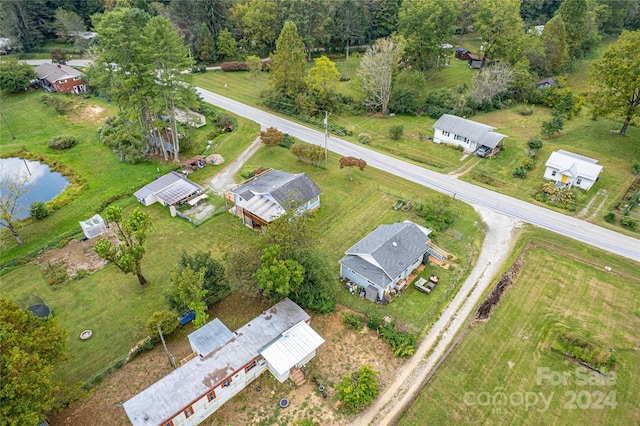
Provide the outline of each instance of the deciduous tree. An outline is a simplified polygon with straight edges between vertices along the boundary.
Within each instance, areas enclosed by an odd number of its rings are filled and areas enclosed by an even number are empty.
[[[484,50],[482,66],[484,68],[487,58],[506,61],[513,65],[521,60],[524,55],[524,25],[520,13],[520,0],[481,0],[474,27],[481,33]]]
[[[473,25],[475,20],[475,16],[479,7],[480,0],[460,0],[456,24],[459,31],[460,31],[458,45],[462,45],[463,37]]]
[[[559,72],[569,59],[567,40],[567,35],[564,22],[561,15],[558,14],[545,24],[540,40],[545,53],[545,60],[546,70],[549,75],[553,75]]]
[[[374,45],[367,49],[361,61],[357,72],[360,79],[361,87],[365,96],[363,102],[365,106],[371,110],[386,114],[388,107],[391,94],[392,85],[394,74],[397,69],[398,63],[404,51],[404,42],[400,39],[396,39],[386,38],[384,39],[378,39]]]
[[[340,158],[339,162],[340,164],[340,168],[348,167],[350,171],[350,181],[352,181],[352,169],[354,166],[359,168],[362,172],[367,164],[365,160],[349,156]]]
[[[208,291],[204,300],[208,307],[222,299],[226,295],[229,290],[229,286],[224,267],[221,263],[213,259],[210,252],[198,251],[191,255],[183,251],[179,264],[179,269],[185,269],[188,267],[195,271],[204,270],[203,284],[202,288]]]
[[[52,63],[62,64],[66,64],[67,60],[66,50],[59,48],[54,48],[50,50],[51,60]]]
[[[238,53],[238,49],[237,44],[233,36],[228,30],[224,29],[220,33],[216,41],[217,49],[217,53],[219,57],[223,60],[228,60],[234,58]]]
[[[327,57],[323,55],[315,59],[315,66],[310,69],[309,70],[305,79],[308,88],[317,96],[322,99],[326,99],[332,95],[337,89],[340,78],[340,74],[335,65],[336,64]]]
[[[272,149],[280,144],[283,138],[283,133],[274,127],[270,127],[264,131],[261,131],[260,134],[261,142],[271,149]]]
[[[560,16],[565,25],[569,54],[573,57],[575,57],[577,52],[582,46],[582,44],[587,34],[587,14],[588,8],[586,0],[564,0],[555,14]]]
[[[368,31],[370,40],[374,40],[387,37],[394,33],[397,29],[398,15],[402,0],[373,0],[368,3],[369,13],[371,17]]]
[[[337,397],[350,411],[360,411],[370,404],[378,395],[379,391],[376,375],[379,374],[366,365],[360,368],[360,370],[355,372],[350,375],[344,375],[343,380],[335,385],[337,392]]]
[[[619,135],[625,135],[628,125],[640,115],[640,59],[640,29],[632,32],[624,31],[617,40],[609,46],[602,59],[592,62],[590,81],[592,91],[590,97],[594,114],[599,115],[616,117],[622,119],[623,124]]]
[[[256,51],[271,50],[278,35],[277,12],[277,2],[270,0],[251,0],[245,3],[239,2],[232,6],[230,10],[230,14],[235,25],[242,33],[242,43],[247,50],[252,51]]]
[[[55,19],[54,24],[56,35],[60,38],[64,40],[68,39],[70,37],[78,38],[81,32],[86,31],[86,25],[83,19],[76,13],[74,11],[66,10],[62,8],[58,8],[55,13]]]
[[[205,267],[203,267],[198,270],[193,270],[189,264],[185,267],[179,266],[172,272],[171,279],[171,283],[165,291],[165,296],[171,308],[180,313],[190,309],[196,313],[195,326],[198,328],[206,323],[207,318],[206,311],[207,306],[205,302],[205,298],[209,292],[204,288]]]
[[[284,259],[281,255],[280,245],[274,245],[265,248],[261,257],[261,265],[254,275],[263,294],[280,299],[285,297],[297,291],[304,278],[304,268],[296,261],[292,259]]]
[[[363,42],[368,23],[368,15],[365,2],[360,0],[342,0],[337,3],[334,10],[333,23],[333,37],[345,43],[346,60],[349,60],[350,46],[354,44]]]
[[[23,241],[17,230],[16,223],[18,214],[26,208],[18,203],[19,198],[28,193],[32,188],[28,175],[17,172],[13,175],[5,174],[0,175],[0,224],[8,229],[13,234],[16,239],[18,244],[22,245]]]
[[[113,264],[125,274],[135,274],[137,277],[141,286],[144,286],[147,282],[142,273],[141,266],[141,262],[145,252],[144,244],[149,230],[152,224],[151,217],[137,208],[126,218],[124,217],[121,209],[116,206],[109,206],[103,214],[104,218],[108,221],[111,227],[115,227],[115,232],[118,238],[117,244],[112,243],[110,239],[104,238],[96,242],[94,246],[94,251],[102,258]]]
[[[330,15],[328,8],[328,2],[324,0],[278,0],[278,11],[279,21],[285,25],[287,21],[295,23],[297,31],[304,44],[307,54],[307,61],[311,61],[311,54],[314,49],[328,40],[330,35],[329,29]]]
[[[46,413],[53,409],[56,403],[56,394],[61,388],[62,384],[55,378],[54,367],[66,358],[68,332],[61,327],[56,318],[41,319],[4,297],[0,297],[0,371],[2,375],[0,382],[0,414],[3,424],[12,426],[40,424]]]
[[[32,66],[19,62],[17,57],[13,56],[9,56],[0,60],[0,90],[6,90],[12,92],[17,92],[26,88],[27,88],[32,80],[36,79],[36,75]]]
[[[472,78],[472,86],[469,92],[469,96],[478,104],[490,103],[508,91],[513,79],[513,72],[508,64],[497,64],[486,69]]]

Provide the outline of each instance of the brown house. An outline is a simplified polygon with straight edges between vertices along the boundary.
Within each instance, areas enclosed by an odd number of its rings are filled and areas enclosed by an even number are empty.
[[[37,67],[35,71],[39,82],[45,90],[56,92],[75,93],[81,93],[86,91],[86,84],[82,73],[73,68],[66,65],[49,63],[45,63]]]

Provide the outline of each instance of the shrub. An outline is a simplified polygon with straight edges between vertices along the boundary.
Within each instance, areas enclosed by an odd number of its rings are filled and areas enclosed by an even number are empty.
[[[380,330],[381,328],[384,324],[384,317],[380,315],[374,314],[367,316],[367,320],[366,323],[368,328],[372,330]]]
[[[65,150],[70,148],[77,144],[77,139],[72,136],[68,136],[60,135],[62,136],[57,136],[51,139],[48,144],[49,148],[56,150]]]
[[[512,171],[513,176],[523,179],[526,178],[527,172],[527,168],[521,165]]]
[[[554,115],[553,119],[550,121],[546,121],[542,123],[541,134],[546,137],[549,138],[553,136],[559,132],[563,129],[564,124],[562,116],[558,115]]]
[[[233,61],[231,62],[224,62],[220,65],[222,70],[223,71],[228,72],[245,71],[249,71],[248,63],[244,62],[239,62]]]
[[[607,222],[612,224],[615,223],[616,217],[615,213],[611,212],[609,212],[604,216],[604,220]]]
[[[55,96],[49,93],[45,93],[40,97],[41,102],[48,106],[54,107],[56,111],[59,115],[64,115],[69,111],[71,103],[59,96]]]
[[[179,326],[179,321],[177,315],[173,312],[169,310],[164,310],[162,311],[157,311],[153,313],[147,322],[146,329],[149,336],[153,339],[158,339],[159,335],[156,324],[159,323],[164,337],[169,336],[177,330]]]
[[[529,116],[533,115],[534,109],[534,105],[524,104],[517,108],[516,111],[519,114],[523,116]]]
[[[363,144],[368,144],[371,142],[372,138],[369,134],[365,133],[360,133],[358,136],[358,141]]]
[[[279,145],[280,146],[289,149],[293,146],[296,141],[296,138],[291,136],[287,133],[283,133],[282,139]]]
[[[42,220],[46,218],[50,213],[50,211],[45,202],[41,200],[31,202],[29,210],[31,217],[37,220]]]
[[[522,160],[520,167],[525,169],[528,171],[532,169],[535,165],[536,161],[535,162],[535,158],[531,157],[527,157]]]
[[[389,128],[389,137],[393,140],[398,140],[402,137],[404,129],[403,125],[394,125]]]
[[[363,329],[364,323],[364,317],[360,314],[349,312],[342,312],[343,319],[343,323],[345,327],[359,331]]]
[[[640,160],[633,160],[631,166],[632,166],[632,170],[634,174],[640,174]]]
[[[623,216],[620,220],[620,225],[625,228],[632,230],[635,230],[637,226],[637,220],[636,220],[629,216]]]
[[[399,357],[411,357],[415,352],[417,341],[416,336],[410,333],[402,333],[397,330],[394,324],[388,324],[381,329],[382,340],[391,346],[394,356]]]
[[[535,150],[541,149],[543,145],[543,141],[539,139],[530,139],[527,143],[527,145],[530,149]]]
[[[424,203],[420,202],[416,204],[416,213],[425,219],[429,228],[435,231],[441,231],[445,230],[455,222],[457,214],[451,205],[451,201],[450,197],[443,195],[436,195],[427,199]]]
[[[67,267],[66,263],[63,260],[58,262],[48,262],[44,267],[43,271],[48,280],[48,284],[55,287],[56,286],[62,284],[68,280]]]
[[[355,128],[353,125],[349,125],[345,127],[346,131],[346,135],[350,136],[353,135]]]
[[[360,370],[350,375],[344,375],[343,380],[335,385],[337,392],[337,399],[341,401],[347,409],[355,412],[360,411],[370,404],[376,397],[379,392],[377,380],[375,376],[377,372],[372,370],[370,367],[365,365],[360,368]]]

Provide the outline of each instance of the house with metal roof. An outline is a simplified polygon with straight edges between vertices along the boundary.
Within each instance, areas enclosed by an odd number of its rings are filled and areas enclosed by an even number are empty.
[[[235,204],[234,213],[244,221],[245,225],[261,232],[271,222],[283,214],[290,208],[294,208],[301,213],[319,208],[322,191],[305,173],[296,174],[270,169],[243,182],[225,193],[225,197]]]
[[[202,187],[191,181],[185,176],[179,173],[173,171],[165,175],[161,176],[134,193],[139,202],[146,206],[159,202],[165,206],[174,206],[188,202],[192,204],[208,196],[202,193]]]
[[[38,66],[35,70],[38,80],[42,87],[49,91],[57,92],[78,93],[86,92],[86,82],[81,72],[67,65],[50,63],[45,63]]]
[[[558,150],[553,152],[545,164],[545,168],[544,178],[548,180],[555,181],[557,186],[564,186],[571,187],[576,186],[588,191],[598,179],[603,167],[597,164],[598,160],[562,150]]]
[[[346,251],[344,257],[339,261],[341,278],[347,279],[365,289],[365,297],[373,302],[386,299],[389,292],[401,287],[409,276],[421,263],[425,263],[430,255],[436,255],[436,249],[429,244],[431,230],[407,220],[403,222],[381,225],[368,235]]]
[[[489,156],[495,154],[507,136],[493,131],[495,127],[473,121],[465,118],[447,114],[443,114],[432,127],[434,128],[434,136],[433,141],[436,143],[445,143],[463,147],[464,151],[468,153],[472,153],[484,146],[490,148]]]
[[[282,383],[296,371],[314,357],[318,347],[324,343],[324,339],[311,328],[309,315],[290,299],[284,299],[234,332],[230,331],[219,319],[211,321],[189,335],[189,341],[196,355],[175,370],[124,403],[123,407],[133,426],[173,426],[198,425],[227,401],[237,394],[268,369]]]

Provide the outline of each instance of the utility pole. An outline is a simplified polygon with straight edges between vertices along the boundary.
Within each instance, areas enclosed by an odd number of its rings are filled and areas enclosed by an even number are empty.
[[[12,137],[12,139],[16,139],[16,138],[12,130],[9,125],[9,124],[4,115],[1,110],[0,113],[0,117],[1,115],[4,122],[5,122],[6,126],[10,133]]]
[[[163,345],[165,351],[168,357],[169,361],[174,368],[174,369],[177,368],[175,363],[175,359],[169,352],[167,348],[159,322],[156,322],[156,326]]]
[[[324,149],[325,147],[325,170],[328,166],[328,119],[329,115],[328,111],[325,111],[324,125],[325,127],[325,138],[324,140],[325,144]]]

